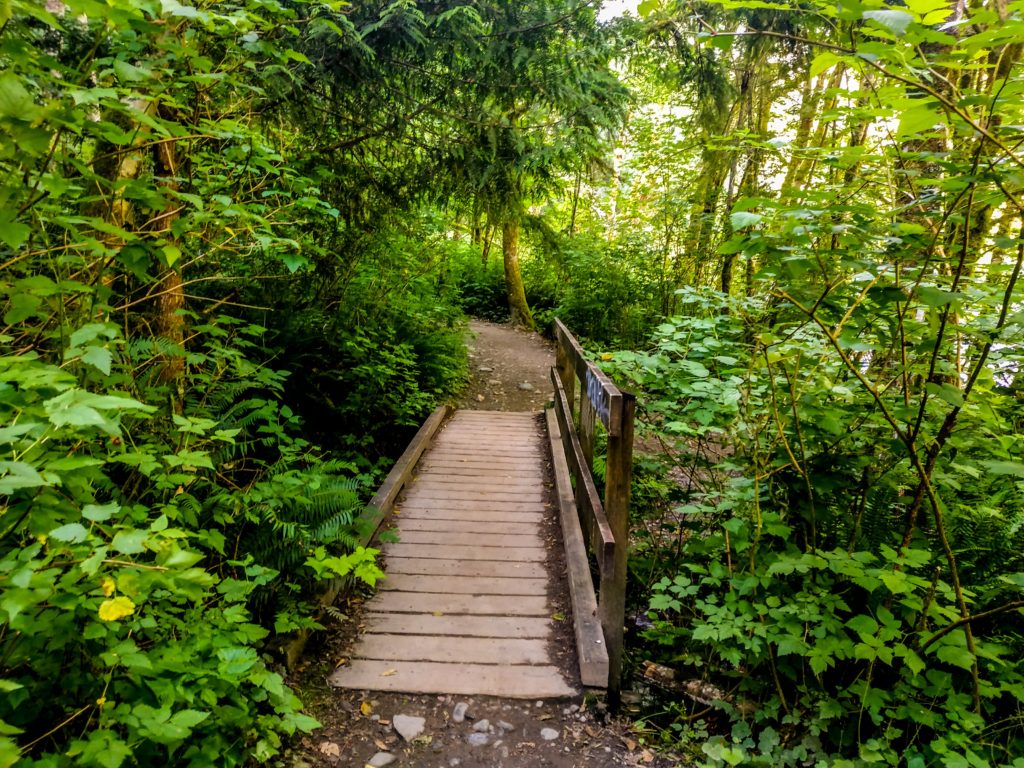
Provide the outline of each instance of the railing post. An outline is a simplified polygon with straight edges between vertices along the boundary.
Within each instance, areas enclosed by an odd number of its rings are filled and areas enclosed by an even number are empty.
[[[624,635],[624,623],[629,533],[629,512],[631,489],[633,430],[635,407],[635,396],[623,391],[616,404],[621,408],[621,427],[617,434],[608,436],[604,508],[616,544],[611,573],[602,576],[599,595],[601,619],[609,654],[609,705],[614,712],[620,704]]]
[[[576,387],[576,375],[574,362],[566,349],[567,341],[562,334],[560,328],[556,332],[556,366],[568,402],[569,412],[565,415],[568,420],[572,420]]]

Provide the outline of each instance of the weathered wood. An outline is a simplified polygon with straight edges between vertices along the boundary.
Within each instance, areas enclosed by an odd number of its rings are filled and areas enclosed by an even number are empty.
[[[365,547],[375,535],[391,511],[396,498],[410,478],[413,469],[437,432],[453,409],[446,405],[438,408],[427,418],[388,475],[361,515],[357,525],[359,544]],[[285,663],[288,669],[293,669],[301,657],[310,635],[310,630],[302,629],[285,645]],[[330,579],[318,600],[319,610],[325,610],[335,602],[344,584],[343,579]]]
[[[537,617],[464,616],[435,616],[431,614],[381,614],[366,614],[364,622],[369,632],[402,634],[426,634],[438,636],[471,637],[547,638],[551,635],[552,619]]]
[[[396,510],[395,514],[399,514],[405,519],[426,519],[504,523],[525,523],[539,525],[544,517],[543,507],[538,505],[505,505],[514,508],[502,510],[488,509],[482,509],[479,504],[464,502],[461,508],[440,508],[435,504],[426,504],[403,506],[400,511]]]
[[[482,500],[463,499],[446,501],[440,498],[417,498],[402,502],[400,509],[404,511],[419,510],[437,511],[439,517],[446,517],[455,512],[464,511],[476,511],[487,515],[496,520],[506,519],[513,521],[518,519],[515,513],[543,512],[546,504],[537,502],[503,501],[487,500],[486,505],[482,504]]]
[[[364,547],[376,532],[386,516],[390,513],[395,500],[412,475],[413,468],[452,409],[448,406],[441,406],[426,420],[390,472],[369,504],[361,519],[364,530],[360,542]]]
[[[413,557],[425,559],[514,561],[543,562],[546,558],[546,549],[538,547],[485,547],[425,544],[405,544],[401,542],[385,545],[384,550],[385,554],[396,557]]]
[[[547,463],[543,434],[535,417],[490,421],[487,415],[467,418],[458,412],[437,435],[405,486],[401,502],[393,506],[394,528],[399,540],[383,545],[387,575],[376,595],[367,602],[366,625],[369,631],[355,647],[353,663],[330,677],[334,685],[381,690],[440,693],[484,692],[490,695],[540,697],[569,695],[572,689],[551,661],[548,550],[541,526],[552,506],[544,480]]]
[[[602,571],[608,570],[612,567],[611,554],[615,546],[614,534],[609,524],[592,476],[583,459],[582,450],[571,423],[568,419],[567,402],[558,378],[552,369],[551,378],[556,390],[555,395],[555,413],[557,417],[557,424],[565,450],[564,454],[571,474],[576,480],[575,496],[578,513],[583,513],[583,526],[587,533],[587,540],[594,543],[599,566]]]
[[[609,659],[602,628],[598,616],[598,607],[592,581],[583,537],[575,507],[569,471],[561,450],[561,439],[556,415],[553,410],[547,410],[547,421],[551,446],[565,552],[581,681],[585,686],[606,687],[608,682]]]
[[[464,532],[518,535],[527,535],[535,533],[540,530],[539,519],[537,524],[521,522],[495,522],[491,521],[436,519],[432,517],[422,518],[409,517],[405,516],[398,522],[398,530],[403,531]]]
[[[547,596],[548,580],[544,578],[513,578],[491,577],[486,578],[452,575],[404,574],[390,571],[380,585],[382,591],[427,592],[453,594],[465,594],[524,595]]]
[[[367,659],[407,661],[428,661],[448,663],[467,663],[494,664],[497,660],[510,665],[543,665],[550,662],[546,640],[535,638],[460,638],[456,644],[448,637],[424,635],[368,634],[361,637],[355,651],[356,656]]]
[[[609,435],[607,448],[605,508],[615,541],[627,542],[629,534],[629,513],[632,467],[633,427],[635,403],[633,396],[623,393],[620,422],[622,426],[619,435]],[[609,654],[609,702],[613,709],[618,707],[621,691],[621,676],[623,649],[624,617],[628,571],[626,546],[616,548],[613,554],[613,567],[608,573],[602,572],[600,589],[601,597],[600,612]]]
[[[547,578],[547,573],[542,562],[466,561],[409,557],[404,558],[392,556],[387,560],[387,573],[392,574],[419,574],[465,576],[492,578]]]
[[[374,596],[371,607],[376,611],[395,613],[427,613],[435,615],[465,614],[475,616],[548,616],[547,596],[449,594],[414,592],[383,591]]]
[[[483,488],[477,489],[468,488],[459,490],[443,491],[432,488],[427,487],[413,489],[408,495],[408,501],[422,501],[430,499],[443,502],[456,501],[467,501],[481,503],[499,503],[544,505],[544,496],[542,492],[538,491],[527,493],[506,492],[499,490]]]
[[[581,346],[560,320],[555,319],[554,323],[557,342],[559,349],[563,349],[571,364],[571,368],[581,383],[582,399],[589,399],[595,408],[596,413],[610,434],[618,435],[622,427],[621,420],[622,409],[621,404],[622,393],[606,375],[595,365],[587,360]],[[565,386],[567,392],[571,387]]]
[[[431,662],[407,662],[357,659],[349,666],[336,670],[328,680],[332,685],[371,690],[417,693],[434,693],[440,690],[459,695],[493,695],[499,690],[504,697],[528,699],[563,698],[575,695],[576,691],[563,680],[557,668],[552,666],[463,664],[446,664]]]
[[[494,493],[528,494],[542,498],[541,490],[543,486],[540,478],[534,476],[533,480],[506,478],[490,474],[482,475],[477,474],[468,477],[445,475],[419,475],[415,488],[409,495],[421,495],[428,490],[442,493],[459,492],[466,492],[483,495]]]
[[[490,532],[484,532],[422,531],[399,529],[398,534],[401,542],[409,544],[438,544],[461,545],[481,547],[544,547],[544,540],[536,533],[526,534],[501,534]]]

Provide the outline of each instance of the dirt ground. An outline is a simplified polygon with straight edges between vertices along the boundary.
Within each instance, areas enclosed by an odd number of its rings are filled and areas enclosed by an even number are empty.
[[[408,766],[446,768],[487,766],[491,768],[596,768],[606,766],[649,766],[667,768],[680,763],[643,747],[643,739],[631,730],[629,721],[608,716],[601,694],[587,693],[568,700],[527,701],[477,696],[468,697],[400,694],[333,689],[325,681],[336,666],[345,662],[360,628],[363,597],[355,596],[339,607],[347,619],[336,621],[307,652],[305,661],[291,681],[301,693],[308,712],[319,719],[324,728],[296,743],[291,759],[293,768]],[[554,356],[552,345],[540,336],[489,322],[471,321],[468,342],[472,379],[458,405],[462,408],[516,411],[541,410],[550,398],[548,371]],[[569,599],[564,581],[558,593],[549,595],[553,617],[558,617],[554,641],[567,678],[578,685]],[[564,572],[560,530],[553,515],[544,532],[551,553],[549,563],[556,572]],[[394,718],[401,715],[424,718],[423,734],[407,740],[396,732]]]

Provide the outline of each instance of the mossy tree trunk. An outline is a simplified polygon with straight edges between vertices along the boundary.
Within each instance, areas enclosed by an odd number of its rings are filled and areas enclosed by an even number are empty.
[[[535,331],[535,324],[525,296],[525,290],[520,268],[518,253],[519,223],[513,220],[504,222],[502,229],[502,244],[506,289],[509,304],[511,320],[514,325]]]

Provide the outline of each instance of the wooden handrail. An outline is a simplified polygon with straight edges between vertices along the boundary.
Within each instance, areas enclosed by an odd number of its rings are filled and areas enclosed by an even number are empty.
[[[598,611],[608,653],[608,681],[609,703],[616,708],[620,701],[629,525],[629,514],[635,396],[621,390],[593,363],[587,359],[579,343],[564,324],[555,319],[556,364],[550,372],[554,391],[554,414],[573,488],[568,490],[574,498],[578,519],[599,565]],[[592,472],[596,421],[604,425],[608,435],[605,468],[605,495],[602,501],[597,491]],[[575,566],[570,558],[570,571]]]

